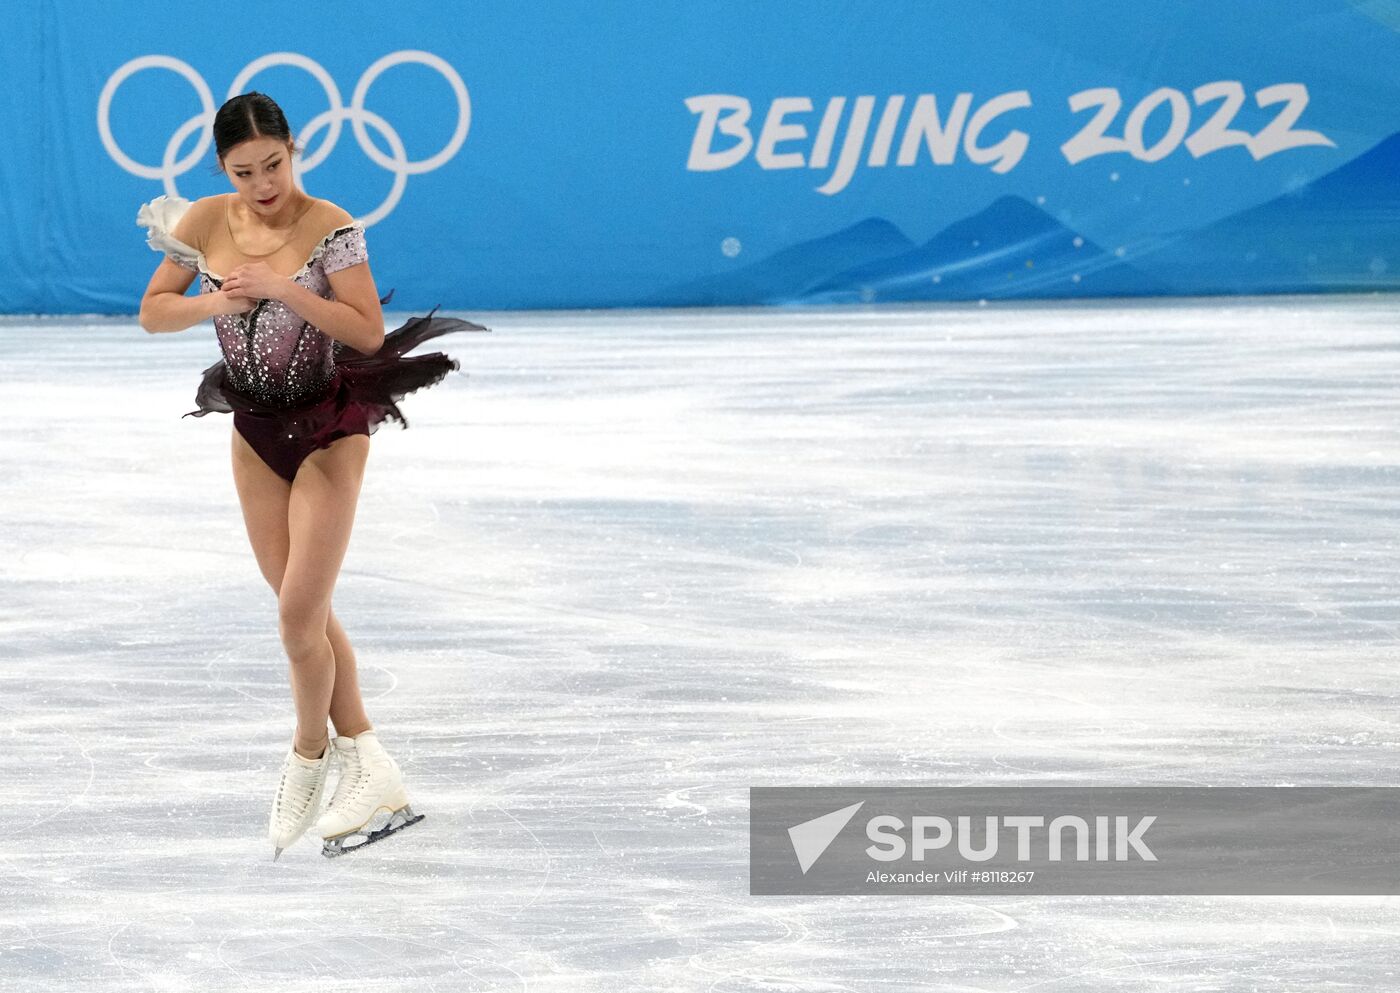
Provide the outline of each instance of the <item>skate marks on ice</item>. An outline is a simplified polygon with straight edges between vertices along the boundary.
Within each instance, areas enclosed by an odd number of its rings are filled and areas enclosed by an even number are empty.
[[[0,784],[21,821],[0,844],[0,990],[321,989],[352,972],[379,991],[567,988],[572,991],[793,989],[1164,990],[1313,987],[1322,979],[1381,989],[1396,966],[1394,902],[1374,899],[756,899],[746,893],[749,785],[911,783],[1385,783],[1396,736],[1394,493],[1399,471],[1393,305],[1352,298],[1060,306],[505,315],[464,366],[470,377],[412,397],[411,430],[378,432],[335,605],[357,648],[363,692],[422,822],[351,858],[324,859],[309,836],[270,864],[261,831],[291,718],[272,596],[251,562],[228,470],[228,423],[178,421],[213,346],[208,334],[149,338],[128,322],[0,324],[0,369],[15,407],[0,458],[0,701]],[[97,401],[115,377],[126,387],[121,419]]]

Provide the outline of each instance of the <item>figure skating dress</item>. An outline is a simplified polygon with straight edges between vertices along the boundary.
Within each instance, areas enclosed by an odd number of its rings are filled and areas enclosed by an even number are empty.
[[[371,355],[363,354],[310,325],[281,301],[262,299],[249,312],[212,317],[223,358],[205,370],[196,395],[197,408],[183,416],[202,416],[211,412],[233,413],[234,427],[269,467],[289,483],[308,454],[350,434],[372,434],[386,418],[408,425],[397,403],[407,394],[435,384],[460,367],[458,361],[440,352],[411,356],[404,354],[427,340],[455,331],[487,331],[483,326],[459,319],[435,317],[436,309],[388,333],[381,347]],[[147,245],[200,276],[200,293],[219,291],[225,278],[210,271],[202,252],[176,239],[171,233],[191,201],[162,195],[140,207],[136,223],[148,229]],[[368,259],[364,228],[357,220],[326,235],[291,279],[327,299],[335,299],[327,275]]]

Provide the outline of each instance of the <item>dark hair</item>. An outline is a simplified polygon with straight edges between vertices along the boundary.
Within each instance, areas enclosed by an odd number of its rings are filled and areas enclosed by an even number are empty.
[[[212,128],[218,158],[212,170],[216,173],[223,172],[222,158],[234,147],[250,139],[266,137],[285,142],[292,142],[292,136],[283,111],[272,98],[261,92],[254,91],[235,96],[224,103],[216,113]],[[295,153],[302,151],[293,147]]]

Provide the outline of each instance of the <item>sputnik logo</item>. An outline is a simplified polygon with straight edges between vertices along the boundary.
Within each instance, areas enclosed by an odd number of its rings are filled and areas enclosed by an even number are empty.
[[[862,801],[790,827],[788,833],[803,874],[814,864],[864,803]]]

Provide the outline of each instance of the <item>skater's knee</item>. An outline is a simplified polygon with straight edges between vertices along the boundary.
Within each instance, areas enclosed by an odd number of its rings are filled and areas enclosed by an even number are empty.
[[[281,641],[288,656],[293,661],[316,655],[318,651],[329,644],[324,631],[303,628],[289,629],[283,625],[280,630]]]
[[[327,612],[324,606],[300,603],[295,598],[279,597],[279,633],[284,646],[292,657],[315,651],[327,642]]]

